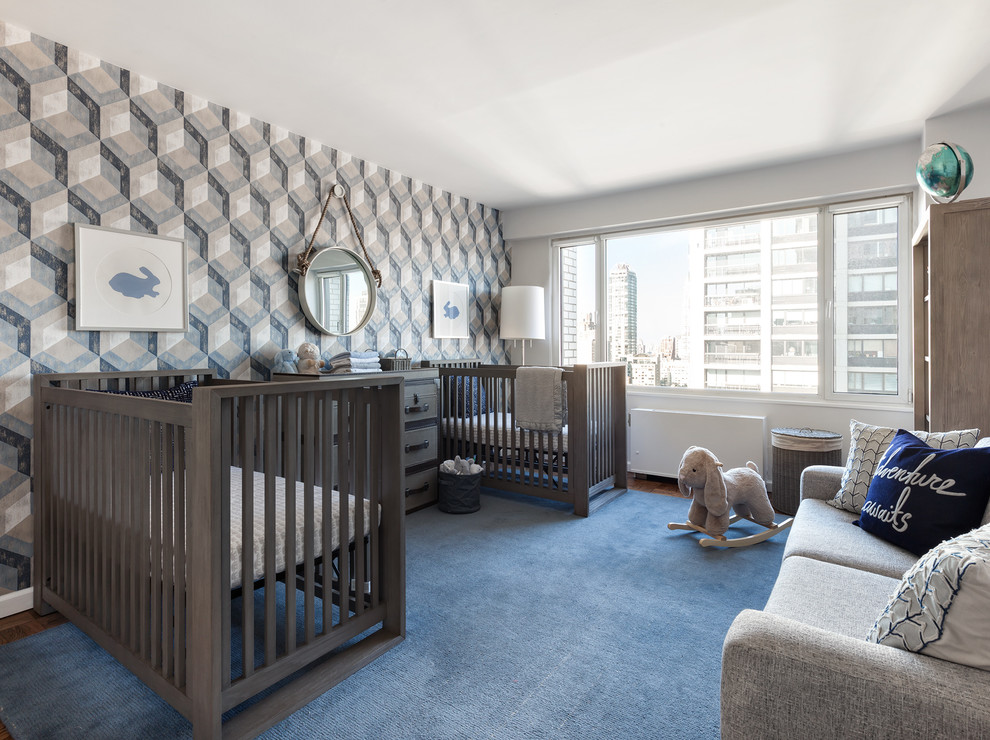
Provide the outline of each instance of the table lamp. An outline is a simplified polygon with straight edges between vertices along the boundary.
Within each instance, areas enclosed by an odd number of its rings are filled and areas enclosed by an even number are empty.
[[[544,289],[538,286],[507,286],[502,288],[502,296],[500,314],[500,338],[504,340],[522,340],[522,365],[526,365],[525,356],[526,340],[545,339],[545,322]]]

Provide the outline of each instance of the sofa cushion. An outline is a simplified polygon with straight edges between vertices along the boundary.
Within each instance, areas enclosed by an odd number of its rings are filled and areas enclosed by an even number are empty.
[[[875,621],[877,613],[886,605],[890,594],[898,585],[897,579],[826,562],[802,557],[790,557],[785,559],[764,611],[822,629],[860,639]]]
[[[896,434],[897,429],[870,425],[853,420],[850,424],[850,442],[846,465],[838,492],[832,502],[832,506],[859,514],[866,499],[873,472],[879,460]],[[980,429],[963,430],[937,433],[914,430],[914,435],[934,448],[943,449],[968,448],[975,445],[979,437]]]
[[[828,502],[808,498],[802,501],[796,514],[784,548],[784,559],[795,555],[838,564],[894,578],[900,578],[906,570],[916,562],[917,556],[903,549],[863,531],[852,524],[857,515],[831,507]]]
[[[941,543],[923,556],[905,575],[869,633],[867,640],[909,651],[919,652],[946,660],[990,671],[990,524]]]
[[[940,542],[968,531],[979,525],[990,496],[990,448],[936,450],[907,431],[899,430],[878,464],[872,478],[867,499],[856,523],[864,530],[922,556]]]

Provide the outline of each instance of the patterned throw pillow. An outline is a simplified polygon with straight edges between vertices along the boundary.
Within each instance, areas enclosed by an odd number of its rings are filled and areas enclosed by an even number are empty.
[[[198,386],[198,381],[194,380],[179,384],[170,388],[157,390],[137,391],[106,390],[101,392],[124,395],[174,401],[188,403],[192,403],[192,390]]]
[[[877,463],[895,436],[897,429],[870,425],[853,420],[850,424],[850,442],[846,465],[841,481],[839,490],[834,499],[828,502],[834,507],[855,513],[860,513],[866,500],[872,475]],[[910,432],[932,447],[939,449],[969,448],[974,446],[979,438],[980,429],[965,430],[936,433],[917,431]]]
[[[903,577],[897,589],[867,637],[868,641],[923,654],[990,671],[990,577],[990,526],[984,526],[938,545],[922,557]]]
[[[990,496],[990,449],[935,449],[908,432],[899,430],[875,469],[866,501],[856,522],[863,530],[921,556],[941,542],[971,530],[979,525]]]

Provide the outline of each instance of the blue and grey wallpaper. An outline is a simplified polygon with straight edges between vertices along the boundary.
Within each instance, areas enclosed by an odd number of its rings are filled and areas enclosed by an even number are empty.
[[[464,356],[504,362],[505,352],[497,336],[497,296],[510,270],[497,211],[91,57],[0,21],[0,397],[0,593],[29,586],[31,553],[30,448],[32,433],[31,374],[56,371],[213,367],[228,377],[265,379],[275,352],[311,340],[323,350],[405,348],[413,359]],[[74,223],[89,224],[186,239],[189,268],[189,331],[182,333],[75,331]],[[384,275],[371,325],[352,337],[335,338],[318,334],[300,311],[292,265],[313,231],[329,186],[336,181],[344,185],[373,263]],[[470,340],[433,340],[431,332],[431,284],[434,279],[469,284],[471,299]],[[340,201],[335,198],[316,245],[338,244],[360,250]]]

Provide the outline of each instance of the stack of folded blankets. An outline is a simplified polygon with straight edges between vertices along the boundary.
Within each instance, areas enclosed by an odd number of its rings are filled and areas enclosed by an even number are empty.
[[[379,357],[377,351],[345,351],[328,358],[324,370],[334,374],[353,374],[382,372]]]

